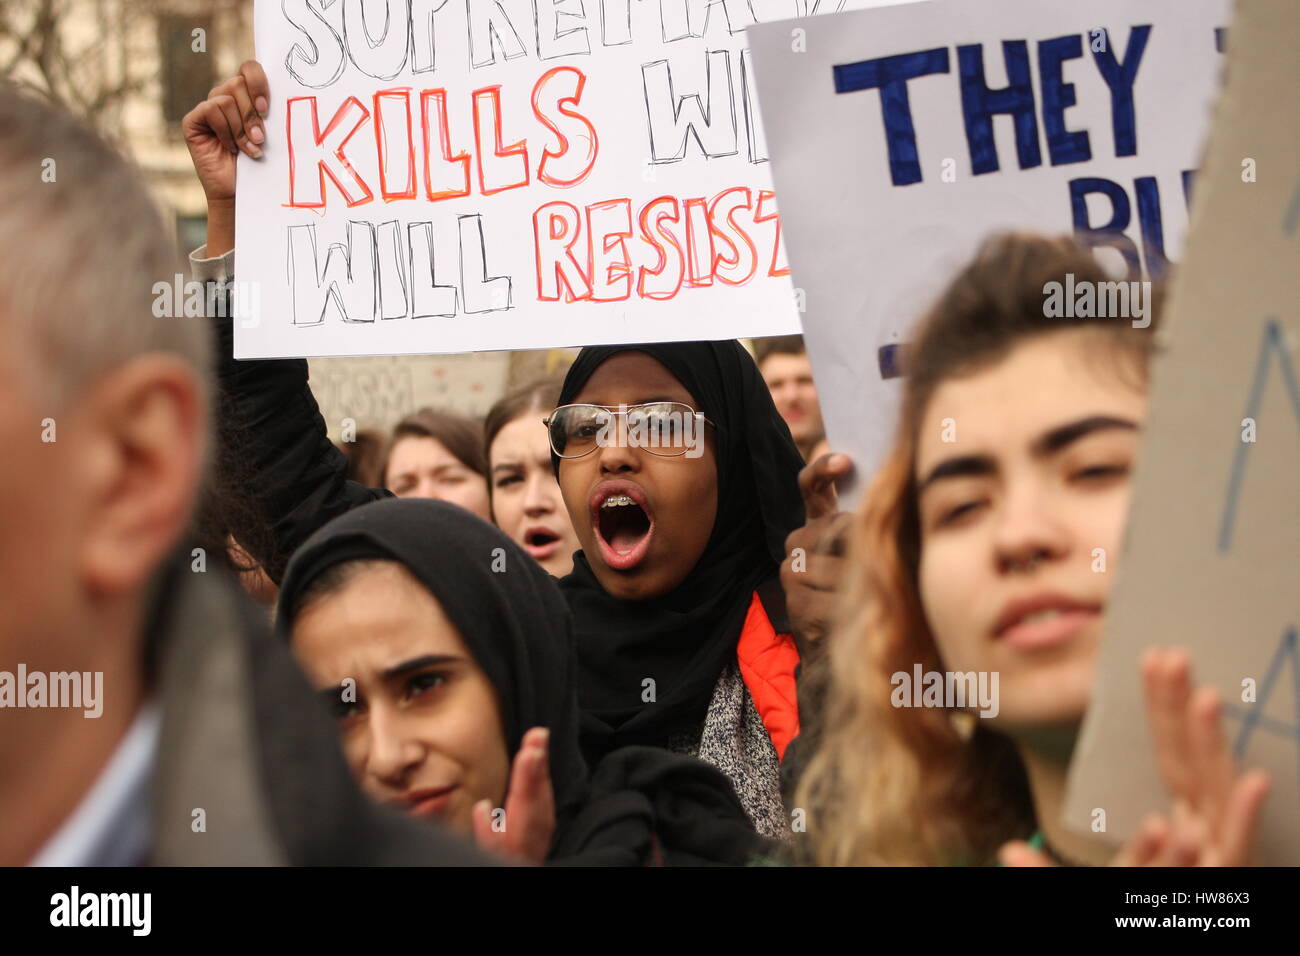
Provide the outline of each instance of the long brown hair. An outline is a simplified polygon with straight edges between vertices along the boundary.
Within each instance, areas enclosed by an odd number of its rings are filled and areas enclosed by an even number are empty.
[[[809,813],[805,858],[820,865],[989,863],[1003,841],[1028,835],[1036,824],[1025,770],[1011,741],[992,730],[944,708],[898,708],[891,706],[891,675],[920,664],[925,672],[944,669],[919,596],[920,527],[914,471],[919,425],[933,394],[944,381],[994,366],[1029,337],[1085,327],[1116,347],[1103,354],[1125,357],[1115,368],[1144,376],[1155,325],[1141,330],[1124,318],[1075,318],[1046,314],[1047,286],[1072,274],[1075,285],[1112,281],[1089,251],[1072,239],[1005,235],[989,239],[946,289],[922,322],[909,353],[901,412],[893,449],[874,479],[855,518],[836,626],[829,641],[829,676],[821,740],[798,787],[795,803]]]

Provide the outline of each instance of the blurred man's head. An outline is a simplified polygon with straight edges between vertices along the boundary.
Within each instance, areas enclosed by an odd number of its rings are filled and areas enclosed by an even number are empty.
[[[821,412],[810,362],[801,335],[755,339],[755,359],[777,407],[805,458],[809,457],[811,449],[823,438],[824,433]]]
[[[0,446],[6,453],[0,484],[5,518],[0,543],[0,671],[104,671],[105,723],[125,706],[128,717],[140,696],[139,658],[146,591],[155,571],[183,533],[193,506],[204,460],[207,426],[207,332],[202,319],[154,317],[154,283],[174,281],[175,254],[157,210],[130,166],[77,120],[31,95],[0,83],[0,396]],[[0,710],[0,764],[23,754],[38,730],[47,734],[60,721],[101,722],[54,711]],[[47,759],[59,748],[46,736]],[[81,754],[92,765],[97,754]]]

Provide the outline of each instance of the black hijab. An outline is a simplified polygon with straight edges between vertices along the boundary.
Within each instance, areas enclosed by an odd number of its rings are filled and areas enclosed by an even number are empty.
[[[640,350],[660,362],[695,398],[698,410],[715,424],[718,501],[716,520],[704,552],[685,580],[667,596],[632,603],[609,596],[599,584],[584,553],[577,552],[572,573],[560,582],[573,613],[578,653],[578,695],[582,710],[583,749],[590,761],[628,743],[664,746],[673,735],[699,729],[720,673],[732,657],[754,590],[778,574],[786,536],[804,522],[804,510],[797,479],[803,460],[753,360],[737,341],[596,346],[582,349],[565,378],[559,404],[570,404],[599,365],[620,352]],[[655,702],[642,702],[644,679],[655,680]],[[557,478],[561,460],[551,455]]]
[[[550,729],[550,767],[558,820],[569,818],[585,795],[588,771],[578,748],[574,664],[569,613],[550,576],[503,533],[460,507],[431,499],[385,499],[350,511],[322,527],[292,556],[281,588],[277,622],[287,637],[301,596],[309,584],[331,567],[353,560],[376,559],[400,562],[436,598],[497,691],[509,759],[513,760],[529,727],[544,726]]]
[[[287,637],[304,589],[329,568],[355,559],[394,560],[408,569],[436,598],[497,691],[510,761],[516,756],[524,733],[534,725],[550,728],[550,769],[556,808],[556,831],[550,859],[568,863],[636,865],[646,862],[656,847],[667,849],[670,862],[742,863],[767,846],[753,831],[728,781],[717,770],[696,760],[649,749],[612,756],[609,765],[590,774],[580,751],[571,614],[553,578],[500,530],[459,507],[429,499],[384,499],[353,510],[326,524],[296,552],[288,566],[279,597],[278,628]]]

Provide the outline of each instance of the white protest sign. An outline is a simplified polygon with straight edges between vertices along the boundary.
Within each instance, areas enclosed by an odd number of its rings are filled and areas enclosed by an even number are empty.
[[[766,335],[799,331],[743,33],[754,22],[871,3],[845,0],[257,0],[254,14],[257,57],[267,71],[272,97],[264,159],[238,161],[238,358],[393,354]]]
[[[1178,254],[1187,223],[1187,198],[1220,68],[1217,31],[1225,21],[1225,0],[1099,0],[1085,4],[1062,0],[935,0],[925,3],[756,26],[748,31],[792,274],[831,446],[854,457],[859,475],[870,476],[893,436],[899,394],[898,353],[912,326],[985,236],[1006,229],[1053,234],[1094,231],[1114,266],[1157,271]],[[803,33],[803,43],[792,49],[793,30]]]
[[[1300,865],[1300,326],[1300,117],[1294,96],[1300,88],[1300,21],[1293,0],[1239,0],[1228,36],[1226,82],[1198,183],[1186,253],[1171,290],[1162,351],[1153,370],[1151,406],[1134,488],[1122,566],[1111,596],[1091,703],[1072,766],[1064,823],[1084,832],[1095,832],[1096,809],[1105,811],[1105,837],[1113,841],[1132,834],[1146,813],[1167,811],[1171,801],[1153,757],[1139,676],[1139,654],[1153,643],[1188,647],[1196,682],[1217,686],[1223,702],[1224,739],[1242,766],[1267,768],[1272,775],[1253,861],[1265,865]]]

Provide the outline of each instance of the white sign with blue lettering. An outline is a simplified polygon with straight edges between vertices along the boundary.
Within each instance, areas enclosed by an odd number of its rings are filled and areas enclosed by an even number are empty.
[[[790,267],[833,449],[853,455],[864,478],[878,465],[892,436],[898,396],[899,351],[914,324],[982,239],[1001,230],[1087,234],[1116,273],[1158,275],[1180,251],[1197,162],[1220,72],[1227,3],[1222,0],[1100,0],[1086,4],[1032,0],[935,0],[931,2],[760,25],[748,30]]]

